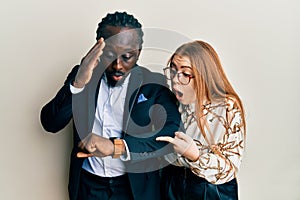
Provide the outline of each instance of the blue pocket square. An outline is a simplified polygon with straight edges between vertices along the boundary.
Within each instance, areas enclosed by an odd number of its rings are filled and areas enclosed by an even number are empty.
[[[142,94],[140,94],[138,98],[137,103],[139,103],[149,100]]]

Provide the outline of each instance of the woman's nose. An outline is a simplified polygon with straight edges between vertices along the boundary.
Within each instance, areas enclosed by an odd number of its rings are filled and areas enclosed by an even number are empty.
[[[174,84],[178,84],[179,82],[179,77],[177,72],[172,79],[172,81]]]

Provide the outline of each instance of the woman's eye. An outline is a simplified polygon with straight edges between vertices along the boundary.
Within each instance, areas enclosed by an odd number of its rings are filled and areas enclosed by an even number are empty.
[[[184,72],[182,72],[183,76],[188,77],[192,77],[192,75]]]
[[[174,69],[170,68],[170,73],[173,75],[177,74],[177,71]]]

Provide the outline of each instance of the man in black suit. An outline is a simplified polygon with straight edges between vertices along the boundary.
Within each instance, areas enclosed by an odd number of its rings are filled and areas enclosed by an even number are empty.
[[[125,12],[116,12],[106,16],[98,25],[96,43],[78,65],[72,69],[62,87],[54,98],[41,109],[41,121],[45,130],[54,133],[63,129],[73,118],[73,129],[74,147],[72,151],[69,181],[69,196],[71,200],[116,199],[160,199],[159,168],[163,166],[163,155],[170,151],[171,147],[162,142],[155,141],[155,137],[167,135],[173,137],[175,131],[179,130],[180,116],[177,108],[176,99],[169,89],[164,78],[161,74],[151,72],[145,68],[136,64],[142,48],[143,40],[143,32],[137,19]]]

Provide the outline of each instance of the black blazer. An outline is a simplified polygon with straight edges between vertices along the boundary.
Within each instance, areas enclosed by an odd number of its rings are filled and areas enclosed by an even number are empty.
[[[160,181],[158,169],[166,164],[162,156],[171,151],[172,147],[163,142],[154,141],[156,137],[164,135],[174,136],[174,132],[179,129],[180,121],[180,115],[178,111],[176,98],[168,88],[165,79],[161,74],[151,72],[145,68],[136,65],[132,70],[127,90],[123,119],[123,138],[126,142],[130,151],[131,160],[124,162],[127,170],[133,194],[136,199],[160,199],[160,194],[159,185]],[[46,131],[55,133],[63,129],[73,118],[73,149],[71,155],[71,159],[69,179],[69,195],[71,200],[77,200],[77,196],[79,184],[79,180],[82,164],[84,159],[77,158],[76,155],[79,150],[78,145],[81,139],[91,132],[94,120],[99,88],[100,78],[104,71],[102,67],[97,67],[94,71],[91,81],[87,84],[84,90],[78,94],[73,95],[70,91],[70,84],[74,81],[79,66],[75,66],[69,74],[63,86],[52,100],[42,108],[40,117],[42,125]],[[138,99],[142,95],[148,100],[140,102]]]

